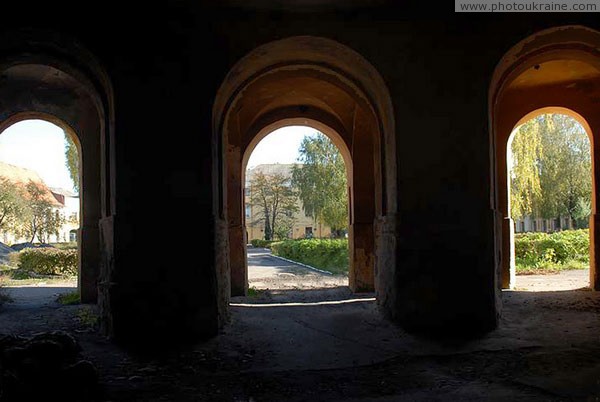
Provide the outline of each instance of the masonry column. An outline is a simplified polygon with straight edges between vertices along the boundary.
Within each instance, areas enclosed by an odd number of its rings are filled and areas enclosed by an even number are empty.
[[[100,222],[102,215],[102,204],[101,175],[102,166],[100,149],[101,145],[101,139],[97,133],[101,131],[97,118],[92,114],[82,114],[82,124],[78,134],[80,146],[80,158],[83,162],[81,168],[80,195],[80,228],[77,233],[80,262],[80,269],[78,278],[81,303],[96,303],[98,296],[98,281],[100,272],[101,258]]]
[[[247,277],[247,268],[245,238],[245,229],[242,221],[244,208],[242,188],[242,183],[241,148],[235,142],[229,144],[227,151],[227,196],[229,245],[229,252],[231,276],[231,296],[242,296],[246,295],[248,282]]]
[[[352,184],[351,209],[349,231],[349,251],[351,263],[349,273],[349,285],[353,292],[370,292],[375,290],[375,272],[374,267],[376,262],[374,237],[375,203],[375,188],[373,146],[373,127],[369,126],[370,119],[358,108],[355,113],[352,150],[353,165],[352,170]]]

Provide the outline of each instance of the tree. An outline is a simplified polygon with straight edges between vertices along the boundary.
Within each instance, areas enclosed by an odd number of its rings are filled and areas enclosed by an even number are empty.
[[[298,209],[298,199],[296,193],[290,184],[290,179],[282,174],[277,174],[267,175],[261,172],[257,172],[250,181],[251,199],[251,204],[261,210],[260,217],[253,222],[252,225],[264,223],[264,240],[273,240],[274,236],[280,239],[286,238],[293,225],[294,219],[294,214]]]
[[[25,201],[21,189],[14,183],[7,179],[2,177],[0,180],[0,230],[7,230],[15,228],[23,218],[25,207]]]
[[[511,215],[514,218],[521,218],[532,213],[538,206],[542,191],[541,188],[539,170],[539,164],[543,154],[541,132],[538,125],[535,120],[530,120],[519,128],[518,132],[514,135],[511,146],[511,158],[509,168],[510,169],[511,185],[510,189]]]
[[[73,183],[73,188],[78,194],[80,190],[79,187],[80,183],[79,172],[79,163],[78,150],[76,145],[72,138],[69,134],[65,133],[65,148],[66,166],[69,172],[70,177]]]
[[[292,170],[292,183],[298,190],[305,214],[313,218],[320,224],[325,224],[331,227],[332,233],[339,236],[347,229],[348,221],[348,202],[346,173],[343,158],[336,146],[323,133],[318,133],[314,136],[305,137],[301,143],[299,161],[301,165],[294,166]]]
[[[49,236],[58,232],[64,220],[59,211],[54,207],[52,202],[47,197],[48,193],[44,187],[32,181],[26,185],[26,207],[24,211],[24,217],[20,229],[20,234],[31,238],[30,242],[33,242],[36,236],[41,243],[47,242]]]
[[[578,227],[586,226],[591,204],[591,163],[590,142],[582,126],[575,120],[569,116],[557,114],[545,114],[532,119],[520,127],[514,138],[511,148],[513,160],[511,172],[511,215],[516,218],[521,218],[527,215],[544,218],[553,218],[567,214]]]

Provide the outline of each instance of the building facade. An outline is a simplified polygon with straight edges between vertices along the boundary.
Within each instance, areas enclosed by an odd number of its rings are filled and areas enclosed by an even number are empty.
[[[45,199],[50,202],[55,213],[60,214],[62,220],[62,224],[56,233],[49,235],[47,239],[48,243],[55,243],[72,242],[77,241],[79,226],[80,201],[79,196],[65,189],[48,187],[37,173],[32,170],[9,164],[0,162],[0,178],[4,178],[17,185],[23,187],[30,182],[34,183],[43,190]],[[31,241],[31,238],[20,235],[11,230],[3,230],[0,234],[0,241],[5,244],[9,245],[27,242]],[[38,242],[41,240],[36,236],[33,242]]]
[[[257,173],[261,173],[267,175],[273,175],[278,174],[287,177],[291,177],[291,170],[294,164],[261,164],[246,170],[246,176],[244,193],[245,207],[244,216],[248,243],[249,242],[256,239],[264,239],[264,220],[261,220],[261,215],[264,211],[258,205],[253,205],[251,200],[252,188],[251,184],[252,180]],[[331,233],[331,229],[329,226],[316,222],[314,218],[306,215],[303,208],[301,200],[298,198],[297,210],[293,217],[293,224],[288,234],[288,238],[298,239],[301,238],[319,238],[330,237]]]

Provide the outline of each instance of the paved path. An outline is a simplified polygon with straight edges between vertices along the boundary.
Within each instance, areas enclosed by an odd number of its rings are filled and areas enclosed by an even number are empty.
[[[272,256],[269,249],[248,247],[248,274],[249,286],[258,289],[311,289],[342,286],[348,286],[348,281],[347,276],[339,276],[329,275],[303,267],[303,266],[290,262]]]
[[[52,306],[58,306],[59,304],[56,300],[60,294],[68,293],[77,290],[77,284],[63,283],[55,285],[33,285],[6,287],[2,289],[4,293],[11,298],[11,301],[3,306],[3,310],[13,310],[35,309]]]

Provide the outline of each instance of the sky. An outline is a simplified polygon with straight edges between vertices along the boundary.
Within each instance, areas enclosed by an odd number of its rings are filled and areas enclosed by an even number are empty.
[[[312,135],[317,132],[315,129],[303,126],[291,126],[289,127],[284,127],[274,131],[261,140],[252,153],[248,162],[247,168],[251,168],[257,165],[277,163],[286,164],[297,162],[299,148],[303,138],[307,135]]]
[[[65,150],[65,135],[63,130],[59,127],[43,120],[25,120],[11,126],[0,134],[0,161],[14,165],[30,169],[38,173],[47,185],[51,187],[57,187],[73,191],[72,182],[66,167]],[[308,135],[314,135],[317,131],[313,128],[302,126],[292,126],[278,129],[274,131],[259,142],[249,159],[247,168],[251,168],[257,165],[277,163],[286,164],[297,162],[298,152],[302,139]]]
[[[43,120],[24,120],[9,127],[0,134],[0,161],[35,171],[49,187],[57,187],[73,191],[72,182],[66,167],[65,148],[65,135],[63,130],[59,127]]]

